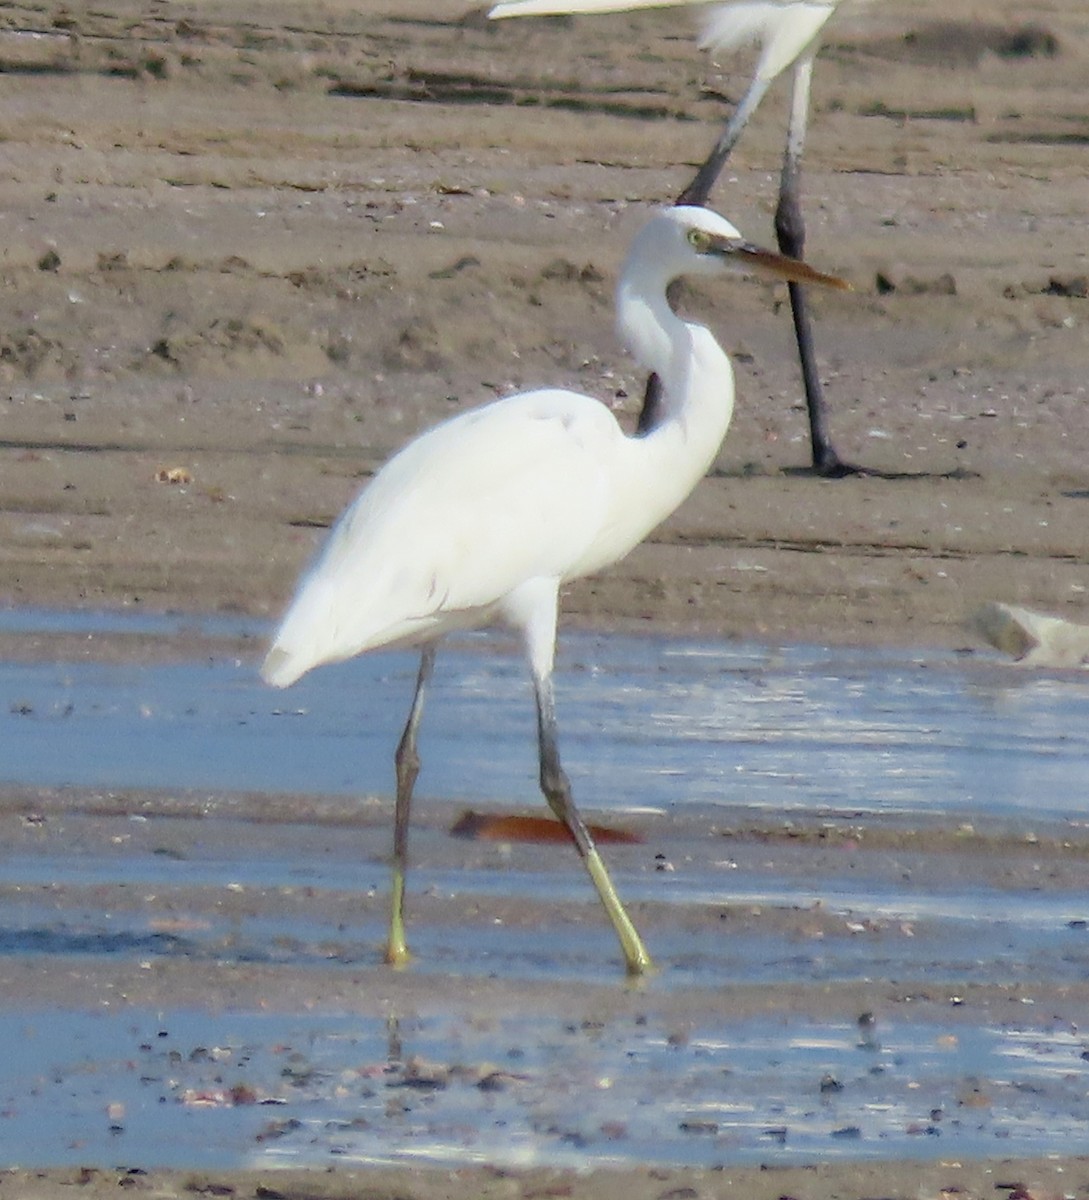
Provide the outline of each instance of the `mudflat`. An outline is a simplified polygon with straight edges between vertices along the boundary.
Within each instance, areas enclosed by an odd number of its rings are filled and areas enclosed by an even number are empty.
[[[744,58],[716,65],[693,44],[699,12],[683,9],[612,17],[488,22],[459,3],[385,5],[104,4],[88,14],[21,8],[4,23],[0,110],[3,134],[0,530],[5,602],[277,613],[324,527],[390,452],[436,419],[513,390],[554,382],[591,392],[633,422],[645,383],[612,332],[612,285],[632,230],[685,184],[748,79]],[[841,455],[871,473],[839,482],[813,478],[785,293],[767,285],[731,281],[684,296],[736,358],[737,414],[713,474],[674,518],[617,568],[569,590],[568,618],[759,637],[970,645],[962,620],[981,603],[997,599],[1078,619],[1089,587],[1085,324],[1087,319],[1084,163],[1089,127],[1087,15],[1078,0],[1034,6],[1031,23],[1017,4],[890,0],[849,12],[832,27],[818,69],[804,180],[811,260],[853,280],[855,292],[814,296],[833,436]],[[788,89],[768,96],[713,199],[746,235],[769,244]]]

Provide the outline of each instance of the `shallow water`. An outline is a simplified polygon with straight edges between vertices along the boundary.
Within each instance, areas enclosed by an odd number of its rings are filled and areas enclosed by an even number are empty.
[[[1089,676],[963,665],[949,656],[905,656],[889,652],[567,634],[557,666],[557,699],[565,764],[582,804],[595,809],[666,808],[691,802],[775,810],[1007,815],[1089,821],[1084,765],[1089,752]],[[412,653],[388,653],[321,669],[283,693],[262,687],[252,663],[229,659],[119,667],[88,663],[0,663],[5,750],[0,781],[97,787],[209,788],[347,795],[389,792],[392,757],[411,695],[417,661]],[[532,700],[524,666],[510,642],[498,654],[484,637],[464,639],[440,656],[421,734],[420,797],[469,800],[473,806],[537,804]],[[80,613],[75,627],[92,637],[117,632],[122,618],[110,615],[97,631],[90,615]],[[32,615],[8,613],[0,631],[30,631]],[[135,620],[132,632],[160,632],[166,619]],[[204,630],[245,631],[245,624],[206,622]],[[43,613],[38,626],[52,629],[64,618]]]
[[[1002,1028],[958,1029],[918,1022],[884,1029],[875,1041],[863,1041],[854,1025],[755,1019],[679,1036],[654,1022],[466,1021],[460,1016],[395,1022],[333,1016],[219,1015],[175,1011],[159,1014],[8,1014],[0,1017],[0,1037],[9,1049],[0,1098],[4,1113],[2,1148],[6,1165],[83,1164],[108,1151],[108,1161],[172,1166],[299,1165],[311,1162],[475,1162],[514,1166],[654,1162],[696,1166],[766,1162],[792,1163],[848,1157],[891,1158],[1072,1153],[1082,1140],[1089,1116],[1080,1039],[1069,1029]]]
[[[701,1164],[810,1161],[827,1157],[1031,1154],[1082,1149],[1089,1116],[1089,1014],[1070,1001],[1039,1013],[1013,1000],[1003,1020],[953,1020],[962,987],[1077,986],[1089,979],[1085,874],[1032,876],[1039,864],[992,874],[977,860],[780,843],[770,846],[724,837],[717,824],[798,819],[1012,829],[1031,839],[1073,837],[1089,823],[1089,679],[1081,673],[1030,674],[984,658],[567,634],[557,664],[561,736],[577,797],[606,820],[647,822],[647,846],[607,848],[622,895],[670,914],[655,927],[653,994],[734,986],[815,988],[870,979],[923,981],[950,1008],[883,1020],[869,1042],[850,1015],[823,1023],[798,1012],[757,1018],[722,1012],[677,1031],[658,1018],[563,1022],[548,1007],[483,1018],[466,1006],[389,1021],[334,1013],[85,1011],[80,1007],[0,1012],[0,1038],[13,1049],[0,1093],[0,1161],[30,1165],[75,1162],[175,1165],[410,1160],[594,1164],[629,1161]],[[325,972],[374,964],[384,935],[390,760],[416,673],[412,654],[379,655],[320,671],[284,694],[262,687],[250,662],[215,653],[196,663],[0,662],[0,782],[117,795],[145,787],[187,797],[147,818],[118,804],[105,815],[76,803],[59,818],[24,815],[23,838],[0,849],[0,962],[213,966],[224,961]],[[424,760],[410,891],[414,897],[519,899],[585,906],[589,886],[573,855],[554,849],[455,844],[444,833],[462,807],[538,810],[530,687],[511,643],[468,637],[441,655],[420,741]],[[466,933],[426,918],[410,925],[418,977],[618,985],[614,935],[597,917],[534,930],[487,923]],[[177,625],[168,618],[15,612],[0,614],[0,634],[79,633],[92,641],[132,632],[168,638]],[[306,795],[306,810],[291,827],[260,820],[261,801],[240,794]],[[733,913],[725,937],[693,937],[686,918],[713,907]],[[187,624],[209,638],[260,635],[245,621]],[[324,821],[356,805],[374,817],[364,829]],[[224,894],[267,897],[267,902],[226,912]],[[327,900],[299,908],[299,891]]]

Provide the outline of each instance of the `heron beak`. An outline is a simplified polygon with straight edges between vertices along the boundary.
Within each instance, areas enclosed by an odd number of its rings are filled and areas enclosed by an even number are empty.
[[[768,275],[803,284],[814,284],[841,290],[853,290],[851,283],[838,276],[818,271],[802,261],[760,247],[750,243],[737,241],[724,245],[725,252],[739,257],[744,264],[758,274]]]

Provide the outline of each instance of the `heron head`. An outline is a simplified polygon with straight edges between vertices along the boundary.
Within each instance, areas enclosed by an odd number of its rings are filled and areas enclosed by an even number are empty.
[[[661,256],[670,262],[669,274],[674,278],[684,275],[715,275],[727,271],[849,290],[850,283],[839,277],[816,270],[804,262],[761,247],[750,242],[728,221],[710,209],[694,206],[676,206],[664,210],[654,218],[647,228],[658,227],[653,235],[659,242]]]

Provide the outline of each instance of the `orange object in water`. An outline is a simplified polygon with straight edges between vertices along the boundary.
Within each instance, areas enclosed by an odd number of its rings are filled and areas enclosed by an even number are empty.
[[[466,810],[450,829],[450,835],[472,839],[511,842],[552,843],[572,841],[571,835],[565,826],[553,818],[507,814],[485,814]],[[644,839],[630,831],[589,824],[588,829],[595,841],[600,843],[631,844],[641,843]]]

